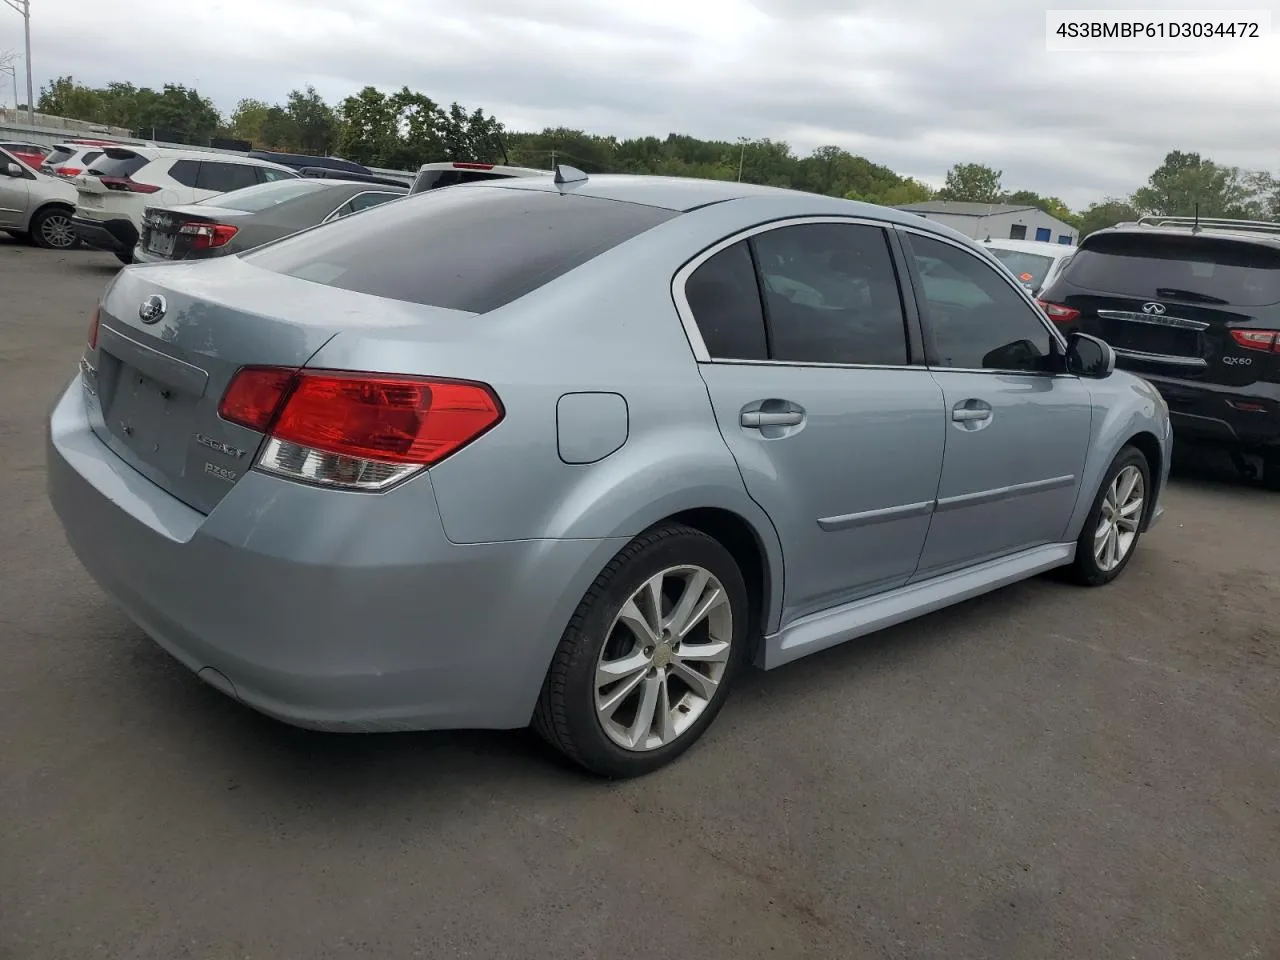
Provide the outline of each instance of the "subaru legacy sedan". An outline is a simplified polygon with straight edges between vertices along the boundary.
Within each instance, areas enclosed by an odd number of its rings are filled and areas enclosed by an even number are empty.
[[[76,555],[101,586],[156,643],[226,695],[291,724],[331,731],[533,727],[571,759],[601,776],[637,776],[671,762],[709,729],[743,667],[774,668],[869,632],[1050,570],[1090,587],[1111,583],[1132,560],[1142,535],[1160,516],[1171,448],[1168,408],[1146,381],[1116,370],[1111,348],[1089,335],[1063,336],[981,244],[903,212],[844,200],[731,182],[584,174],[560,167],[555,176],[464,184],[423,193],[223,259],[132,267],[118,273],[93,313],[80,366],[50,415],[47,450],[50,497]],[[944,262],[952,283],[923,285],[918,264]]]

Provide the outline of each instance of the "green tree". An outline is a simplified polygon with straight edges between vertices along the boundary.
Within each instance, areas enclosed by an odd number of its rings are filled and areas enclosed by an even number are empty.
[[[264,135],[264,129],[272,107],[264,101],[252,98],[240,99],[228,121],[226,131],[233,138],[245,140],[257,146],[265,145],[267,141]]]
[[[1131,201],[1133,206],[1143,213],[1170,216],[1193,216],[1198,212],[1201,217],[1230,217],[1259,218],[1269,215],[1275,186],[1268,175],[1242,171],[1236,167],[1219,165],[1197,153],[1187,153],[1175,150],[1167,154],[1162,164],[1151,174],[1146,185],[1135,191]]]
[[[338,109],[339,127],[337,150],[343,156],[356,161],[377,166],[390,165],[401,147],[398,125],[398,104],[374,86],[366,86],[357,93],[344,99]]]
[[[75,81],[73,77],[69,75],[57,78],[41,88],[38,99],[36,109],[42,113],[74,119],[93,122],[106,122],[101,119],[103,103],[100,92]]]
[[[333,110],[316,91],[313,86],[307,85],[305,92],[294,89],[288,96],[285,111],[293,128],[293,148],[303,153],[320,156],[328,155],[333,149],[338,137],[338,121]]]
[[[944,186],[937,194],[939,199],[946,200],[994,203],[999,201],[1001,194],[1001,184],[1002,172],[978,163],[961,163],[953,166],[947,171]]]
[[[1136,220],[1140,213],[1126,200],[1107,196],[1103,201],[1092,204],[1079,215],[1078,227],[1081,239],[1093,232],[1124,222]]]
[[[1073,213],[1061,199],[1054,197],[1045,197],[1027,189],[1003,194],[1000,199],[1005,204],[1032,206],[1072,226],[1079,226],[1079,217]]]

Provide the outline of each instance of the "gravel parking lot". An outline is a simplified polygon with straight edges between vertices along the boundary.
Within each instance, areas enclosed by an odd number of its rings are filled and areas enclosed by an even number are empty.
[[[107,254],[39,251],[0,238],[0,954],[8,960],[71,958],[579,958],[1112,958],[1270,960],[1280,955],[1280,496],[1242,484],[1212,462],[1182,465],[1165,499],[1167,514],[1116,585],[1092,592],[1037,579],[769,674],[750,674],[704,741],[675,766],[641,781],[602,785],[564,767],[531,734],[329,735],[302,732],[257,716],[205,686],[154,646],[103,597],[71,555],[45,497],[42,435],[45,410],[74,370],[95,298],[119,264]]]

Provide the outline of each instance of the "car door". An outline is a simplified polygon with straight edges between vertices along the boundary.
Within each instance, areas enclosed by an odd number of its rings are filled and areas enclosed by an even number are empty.
[[[887,231],[879,224],[829,218],[807,218],[770,225],[724,241],[687,265],[677,277],[676,300],[686,320],[721,433],[736,460],[750,496],[767,512],[781,540],[785,562],[783,622],[906,583],[915,570],[926,535],[941,466],[945,429],[942,392],[925,367],[914,310],[900,294],[900,255]]]
[[[923,578],[1061,539],[1075,505],[1091,431],[1091,395],[1079,378],[1060,372],[1064,343],[1010,275],[960,244],[908,228],[902,228],[903,245],[911,255],[913,279],[932,376],[944,392],[947,421],[944,457],[936,505],[916,577]],[[938,261],[945,266],[946,283],[929,280],[939,274]]]
[[[18,176],[10,175],[8,167],[14,161],[6,154],[0,151],[0,226],[16,229],[26,229],[28,212],[30,205],[30,184],[34,177],[21,170]]]

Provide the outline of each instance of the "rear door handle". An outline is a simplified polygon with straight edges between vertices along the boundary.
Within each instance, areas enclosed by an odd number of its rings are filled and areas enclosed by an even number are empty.
[[[750,428],[759,428],[769,426],[793,426],[803,423],[804,413],[796,411],[773,412],[755,411],[746,411],[741,414],[740,422],[743,427]]]
[[[965,408],[957,408],[952,410],[952,419],[957,422],[968,422],[982,420],[991,417],[991,410]]]

